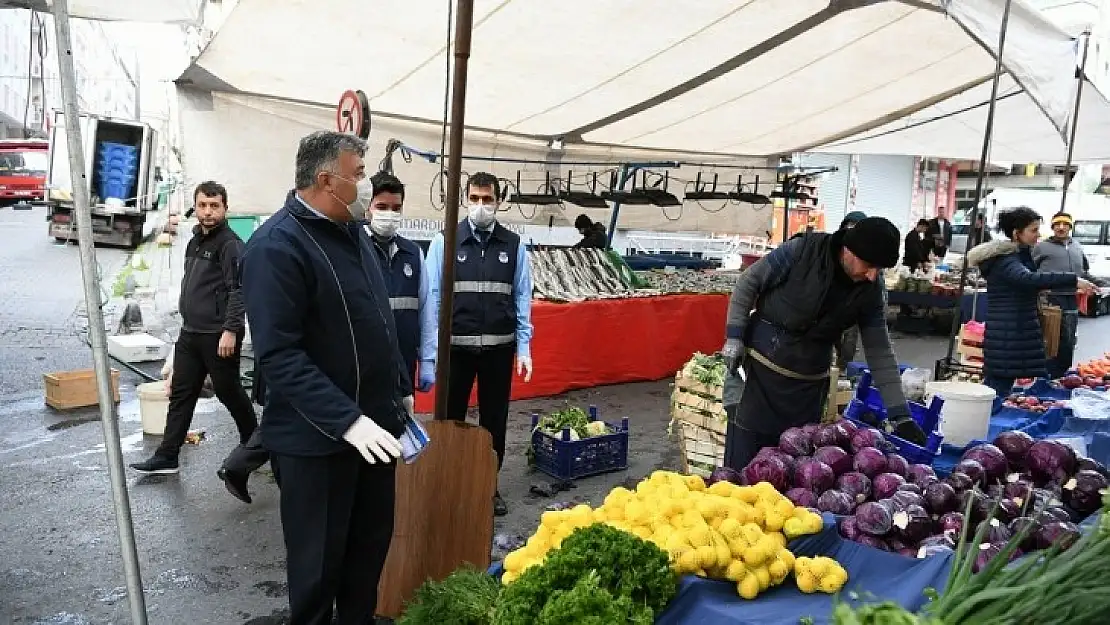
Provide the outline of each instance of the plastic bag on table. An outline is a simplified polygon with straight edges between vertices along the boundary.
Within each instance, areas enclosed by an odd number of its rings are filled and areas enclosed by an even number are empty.
[[[932,371],[924,368],[911,368],[904,371],[901,376],[901,381],[904,394],[907,400],[917,402],[923,402],[926,389],[926,385],[932,378]]]
[[[1072,414],[1066,418],[1062,432],[1067,434],[1087,436],[1097,432],[1110,433],[1110,393],[1082,388],[1074,389],[1071,399],[1067,402]]]

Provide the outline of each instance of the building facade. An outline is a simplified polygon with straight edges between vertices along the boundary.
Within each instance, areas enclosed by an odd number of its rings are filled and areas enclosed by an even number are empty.
[[[62,108],[57,51],[53,21],[50,15],[26,10],[0,9],[0,138],[20,138],[28,135],[46,137],[53,112]],[[80,110],[119,118],[134,119],[138,113],[139,83],[136,59],[126,57],[99,22],[75,19],[71,23],[71,34]]]

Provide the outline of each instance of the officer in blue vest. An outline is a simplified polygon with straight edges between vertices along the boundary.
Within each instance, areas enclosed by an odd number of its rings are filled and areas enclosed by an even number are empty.
[[[410,380],[416,381],[417,362],[421,347],[421,328],[431,324],[433,334],[436,326],[432,307],[426,305],[429,293],[428,276],[424,268],[423,254],[417,244],[395,233],[401,222],[405,190],[402,182],[391,174],[380,172],[371,177],[373,193],[367,216],[369,220],[366,228],[374,244],[384,275],[397,331],[397,340]],[[262,446],[260,431],[249,440],[238,446],[225,460],[217,472],[229,493],[246,504],[253,501],[246,487],[250,474],[269,461],[269,452]],[[427,365],[431,375],[421,375],[417,388],[422,391],[430,389],[434,380],[434,362]]]
[[[374,195],[370,204],[368,229],[382,263],[396,326],[399,346],[411,380],[416,381],[417,363],[421,342],[422,319],[433,313],[432,307],[427,306],[429,286],[427,273],[424,269],[423,253],[416,243],[395,233],[401,223],[405,189],[401,181],[389,173],[380,172],[371,177]],[[433,383],[423,376],[425,381],[415,384],[418,390],[427,391]],[[426,319],[431,324],[435,319]]]
[[[475,378],[478,383],[479,424],[491,433],[499,469],[504,459],[507,422],[514,361],[517,373],[529,382],[532,371],[530,344],[533,332],[531,321],[532,278],[526,248],[518,235],[497,223],[496,214],[502,198],[498,179],[490,173],[481,172],[470,175],[467,184],[468,217],[457,225],[457,239],[455,253],[455,274],[447,419],[464,420]],[[433,382],[437,343],[438,312],[444,251],[444,240],[441,232],[434,237],[429,247],[426,267],[430,286],[428,306],[431,310],[422,333],[420,386],[425,388]],[[507,507],[498,492],[494,502],[494,512],[498,517],[507,514]]]

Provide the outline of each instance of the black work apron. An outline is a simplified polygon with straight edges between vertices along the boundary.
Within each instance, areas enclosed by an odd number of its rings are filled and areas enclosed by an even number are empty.
[[[758,355],[748,354],[744,359],[743,367],[747,380],[743,381],[731,374],[725,381],[724,402],[729,421],[726,437],[725,465],[738,470],[746,466],[762,446],[774,445],[785,429],[820,422],[829,387],[828,373],[832,355],[833,341],[818,340],[793,334],[753,314],[747,347]],[[800,379],[777,372],[775,368],[815,379]],[[774,368],[765,365],[760,359],[772,362]]]

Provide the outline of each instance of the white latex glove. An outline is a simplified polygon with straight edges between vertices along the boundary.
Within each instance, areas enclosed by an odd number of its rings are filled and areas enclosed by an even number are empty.
[[[397,438],[393,436],[363,414],[356,420],[344,434],[343,438],[357,450],[369,464],[387,463],[401,455],[401,445]]]
[[[524,381],[529,382],[532,375],[532,360],[530,356],[517,356],[517,374],[524,376]]]
[[[413,395],[408,395],[403,398],[403,403],[404,407],[408,414],[410,418],[415,418],[415,404]]]

